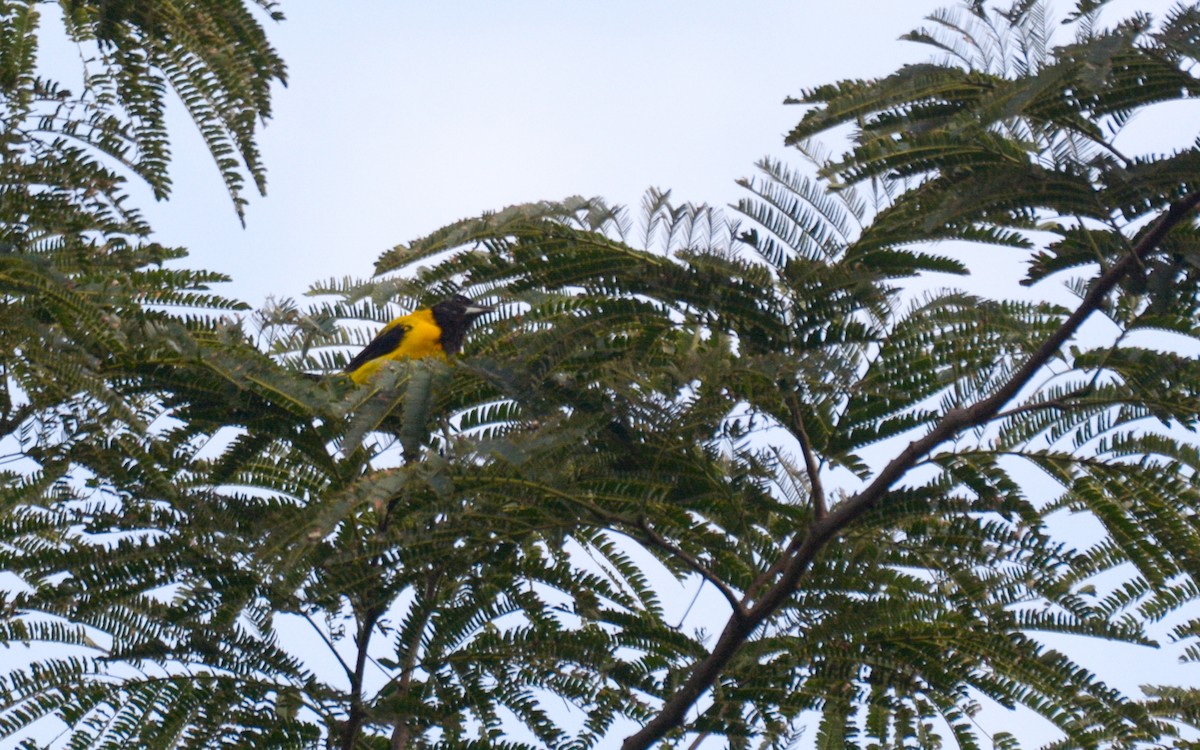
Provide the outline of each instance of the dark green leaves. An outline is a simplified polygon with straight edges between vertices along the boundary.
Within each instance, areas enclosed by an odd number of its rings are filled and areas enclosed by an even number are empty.
[[[787,747],[806,729],[821,747],[1018,747],[978,713],[983,702],[1028,708],[1058,728],[1062,747],[1124,748],[1165,744],[1197,720],[1188,690],[1166,685],[1128,696],[1048,645],[1046,636],[1144,644],[1177,639],[1181,656],[1197,659],[1199,458],[1192,434],[1200,404],[1195,357],[1200,303],[1194,150],[1132,155],[1110,136],[1134,114],[1195,92],[1197,9],[1179,8],[1158,25],[1142,16],[1103,30],[1082,2],[1078,37],[1056,48],[1045,7],[1028,1],[997,11],[978,1],[910,36],[952,56],[877,79],[815,87],[790,141],[800,145],[845,124],[858,128],[841,156],[798,169],[766,159],[730,213],[649,190],[637,216],[593,198],[529,204],[458,222],[381,256],[374,281],[336,280],[315,290],[337,298],[306,311],[288,303],[239,322],[221,318],[239,305],[207,291],[220,275],[161,267],[180,254],[142,241],[147,230],[124,205],[111,157],[166,191],[162,92],[174,86],[197,121],[236,201],[245,174],[262,181],[252,135],[282,68],[241,2],[187,3],[65,3],[72,35],[95,48],[99,70],[71,123],[43,119],[66,94],[31,77],[33,16],[26,5],[3,5],[0,72],[8,123],[41,122],[58,136],[25,141],[10,127],[0,168],[0,311],[4,441],[16,458],[0,493],[0,562],[23,586],[0,603],[0,639],[51,645],[60,652],[0,675],[0,733],[10,736],[49,716],[66,722],[77,746],[607,747],[640,726],[627,746]],[[451,361],[395,362],[362,387],[338,373],[349,352],[392,316],[460,291],[496,306]],[[991,285],[992,263],[1025,264],[1027,296]],[[1059,534],[1066,513],[1086,516],[1092,537]],[[973,294],[938,287],[970,272],[985,275]],[[1055,293],[1064,279],[1080,301]]]
[[[241,193],[248,175],[260,192],[265,192],[265,172],[255,142],[258,125],[270,117],[271,85],[285,81],[285,66],[267,40],[262,27],[244,0],[206,0],[202,2],[144,2],[137,0],[98,3],[85,0],[64,2],[64,18],[69,36],[96,54],[88,79],[90,97],[110,102],[135,149],[126,160],[163,197],[170,190],[166,169],[169,153],[164,117],[167,89],[173,89],[195,122],[241,216],[246,202]],[[260,0],[257,4],[268,10],[274,21],[283,19],[272,1]]]

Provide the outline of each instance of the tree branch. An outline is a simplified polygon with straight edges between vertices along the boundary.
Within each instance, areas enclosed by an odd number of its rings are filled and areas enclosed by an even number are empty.
[[[796,437],[801,448],[810,482],[815,519],[820,520],[826,516],[828,512],[826,497],[819,473],[820,467],[815,455],[801,415],[795,392],[789,394]]]
[[[726,584],[690,554],[665,539],[652,528],[643,516],[638,522],[638,528],[645,534],[647,539],[652,545],[657,546],[681,560],[690,568],[720,591],[732,608],[735,618],[743,618],[747,613],[738,595]]]
[[[1057,397],[1028,403],[997,413],[990,419],[1004,419],[1030,412],[1048,409],[1065,409],[1069,407],[1071,400],[1087,395],[1093,388],[1092,384],[1088,384]]]
[[[698,750],[702,743],[709,737],[710,733],[704,732],[699,735],[692,743],[687,750]]]
[[[303,617],[326,645],[342,667],[346,674],[348,681],[353,681],[354,677],[354,672],[338,652],[334,643],[319,627],[312,619],[309,614],[303,613]]]
[[[411,687],[413,673],[416,667],[420,651],[420,646],[425,630],[437,607],[431,602],[414,630],[412,639],[409,644],[402,668],[402,672],[397,687],[397,694],[406,698]],[[411,737],[411,728],[407,717],[396,717],[390,741],[390,750],[407,750]],[[440,577],[437,572],[431,571],[426,579],[425,594],[427,600],[432,600],[437,592],[437,587]]]
[[[356,635],[355,640],[357,653],[355,667],[351,678],[349,711],[343,734],[342,750],[353,750],[358,743],[360,730],[366,716],[363,706],[363,684],[369,646],[374,628],[384,610],[379,604],[368,608],[359,624],[359,631]]]
[[[923,437],[911,443],[886,465],[868,486],[829,512],[824,518],[816,519],[805,534],[798,535],[772,570],[782,569],[779,578],[749,610],[745,618],[731,617],[709,655],[695,664],[683,685],[665,701],[659,713],[640,730],[626,738],[621,750],[646,750],[673,728],[681,725],[688,710],[704,692],[711,688],[723,670],[756,628],[777,611],[791,594],[816,555],[828,542],[874,506],[919,460],[961,431],[979,426],[993,419],[1009,401],[1014,398],[1078,330],[1086,319],[1101,306],[1108,295],[1127,274],[1150,254],[1170,231],[1184,221],[1200,203],[1200,192],[1188,195],[1172,204],[1140,239],[1130,253],[1098,276],[1078,306],[1013,375],[993,394],[968,407],[952,409]]]
[[[34,409],[33,404],[26,404],[13,411],[0,420],[0,433],[7,434],[14,431],[34,413]]]

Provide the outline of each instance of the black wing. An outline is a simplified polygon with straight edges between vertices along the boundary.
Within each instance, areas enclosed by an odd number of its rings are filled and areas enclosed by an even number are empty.
[[[410,327],[403,324],[398,324],[385,330],[378,335],[344,367],[344,372],[353,372],[367,362],[394,352],[401,344]]]

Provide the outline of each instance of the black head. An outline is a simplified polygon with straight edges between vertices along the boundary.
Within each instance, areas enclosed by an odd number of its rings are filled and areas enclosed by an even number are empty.
[[[475,319],[493,310],[492,306],[481,305],[462,295],[456,295],[435,305],[431,308],[435,321],[442,330],[441,343],[443,350],[448,354],[456,354],[462,347],[466,333]]]

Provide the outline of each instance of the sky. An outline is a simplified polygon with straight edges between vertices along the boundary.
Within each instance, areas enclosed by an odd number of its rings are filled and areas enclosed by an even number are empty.
[[[835,78],[881,75],[928,52],[895,39],[940,2],[860,0],[832,3],[780,0],[736,4],[706,0],[687,2],[514,0],[510,2],[413,3],[387,2],[330,3],[300,0],[282,4],[289,19],[269,32],[289,67],[289,86],[276,92],[274,117],[260,139],[268,174],[268,196],[251,201],[243,231],[195,131],[181,116],[175,129],[174,195],[168,203],[141,202],[161,241],[190,248],[193,265],[232,274],[231,294],[257,305],[267,296],[299,296],[314,282],[332,277],[367,277],[379,253],[456,220],[517,203],[582,195],[636,205],[647,187],[671,189],[676,199],[723,204],[737,199],[736,178],[750,174],[755,159],[785,152],[781,138],[801,115],[800,107],[782,107],[784,97]]]
[[[191,250],[187,265],[231,274],[233,281],[222,291],[257,306],[269,298],[300,298],[310,284],[331,278],[368,278],[379,254],[458,219],[521,202],[585,195],[636,205],[647,187],[672,189],[674,198],[723,205],[738,199],[734,179],[752,174],[754,161],[769,154],[800,163],[781,143],[803,111],[782,101],[808,87],[845,78],[883,76],[905,63],[929,59],[931,50],[897,39],[950,0],[749,0],[739,3],[710,0],[462,0],[454,2],[283,0],[286,21],[267,30],[289,67],[288,87],[276,89],[273,118],[259,139],[268,172],[268,196],[252,196],[243,229],[200,139],[176,106],[174,113],[174,192],[168,202],[154,203],[146,190],[134,192],[159,241]],[[1056,644],[1095,668],[1117,665],[1114,682],[1127,689],[1158,678],[1200,683],[1196,667],[1178,668],[1171,654],[1107,644]],[[1194,117],[1173,114],[1138,124],[1137,138],[1173,140],[1195,138]],[[1023,714],[989,714],[993,728],[1036,734],[1038,722]],[[1166,0],[1114,0],[1105,18],[1116,19],[1136,9],[1163,10]]]

